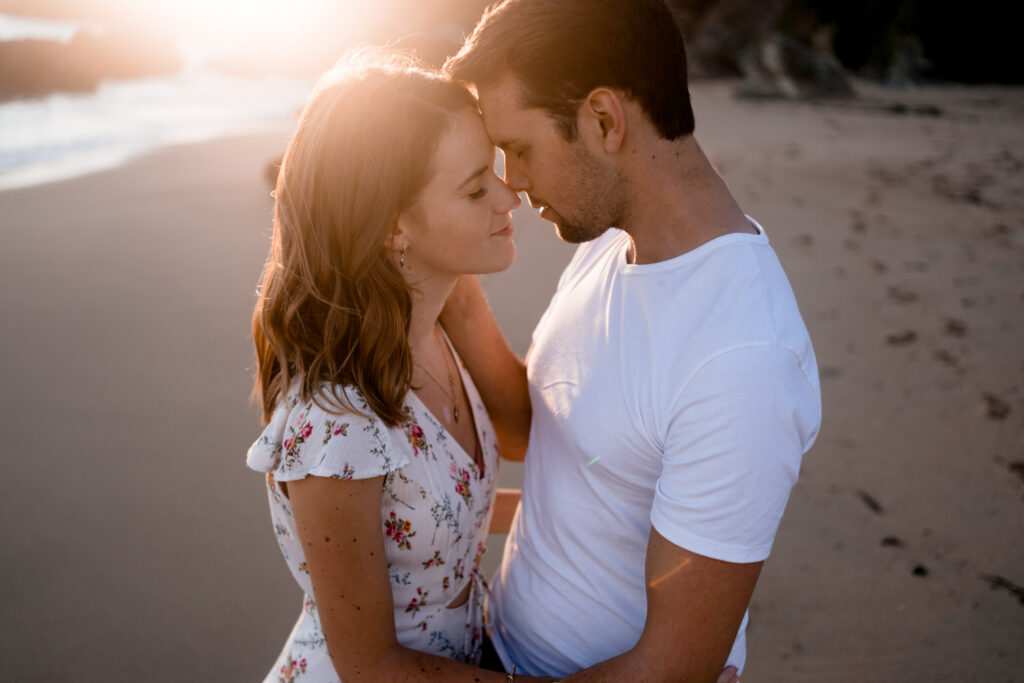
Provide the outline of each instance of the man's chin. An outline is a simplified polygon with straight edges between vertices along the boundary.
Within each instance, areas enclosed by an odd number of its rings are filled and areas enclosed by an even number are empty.
[[[593,226],[582,227],[574,224],[568,224],[564,222],[556,222],[555,225],[557,234],[561,240],[571,244],[580,244],[595,239],[604,233],[609,227],[597,228]]]
[[[581,226],[575,223],[569,223],[560,215],[548,206],[543,206],[540,210],[539,214],[541,218],[553,224],[560,239],[571,244],[578,244],[592,240],[604,233],[608,227],[597,228],[593,225],[587,226]]]

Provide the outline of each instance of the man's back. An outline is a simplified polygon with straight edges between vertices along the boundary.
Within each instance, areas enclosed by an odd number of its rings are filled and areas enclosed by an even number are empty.
[[[579,248],[535,334],[529,372],[533,416],[522,506],[513,525],[502,570],[494,582],[491,614],[499,645],[524,673],[566,674],[632,648],[643,629],[646,612],[644,561],[651,526],[675,544],[702,555],[731,562],[753,562],[765,559],[799,467],[800,457],[813,441],[820,421],[820,393],[813,351],[790,288],[765,235],[729,234],[669,261],[637,267],[626,263],[627,235],[611,229],[604,236]],[[746,648],[742,628],[728,662],[742,666]]]

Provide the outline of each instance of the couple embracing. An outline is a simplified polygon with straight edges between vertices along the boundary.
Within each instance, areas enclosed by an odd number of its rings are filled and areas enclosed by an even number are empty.
[[[805,453],[817,436],[821,415],[816,359],[789,284],[763,229],[740,209],[694,139],[683,40],[663,0],[507,0],[486,13],[462,49],[438,74],[391,53],[361,52],[342,61],[317,84],[286,153],[276,189],[274,237],[253,322],[265,430],[248,453],[248,466],[265,473],[274,529],[290,570],[305,594],[303,611],[266,681],[735,681],[745,663],[747,607]],[[474,275],[508,269],[516,255],[510,215],[521,191],[577,250],[536,328],[525,363],[508,348]],[[501,568],[487,589],[479,564],[489,530],[509,532]],[[526,460],[522,499],[495,486],[499,458]],[[505,153],[505,179],[493,173],[495,145]]]

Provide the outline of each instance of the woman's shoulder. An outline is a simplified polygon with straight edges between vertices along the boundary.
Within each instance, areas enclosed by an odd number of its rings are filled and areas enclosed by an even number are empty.
[[[269,423],[247,453],[247,463],[250,468],[272,473],[277,480],[295,480],[310,475],[347,479],[368,478],[388,473],[406,465],[408,458],[392,439],[391,430],[371,409],[357,387],[325,384],[313,396],[303,396],[296,382],[279,401]]]

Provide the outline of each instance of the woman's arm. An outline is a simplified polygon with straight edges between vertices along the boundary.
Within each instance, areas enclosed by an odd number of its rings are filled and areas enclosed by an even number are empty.
[[[338,675],[348,683],[363,681],[448,681],[472,683],[503,683],[508,679],[505,674],[483,670],[460,662],[406,648],[397,642],[392,595],[380,516],[383,477],[349,481],[313,476],[288,483],[288,492],[300,540],[304,551],[323,630],[331,660]],[[516,681],[554,680],[517,676]]]
[[[512,351],[497,325],[478,280],[474,275],[462,275],[447,301],[440,318],[443,325],[470,373],[483,399],[498,436],[501,456],[506,459],[521,461],[525,456],[532,414],[527,383],[526,367],[523,361]]]

